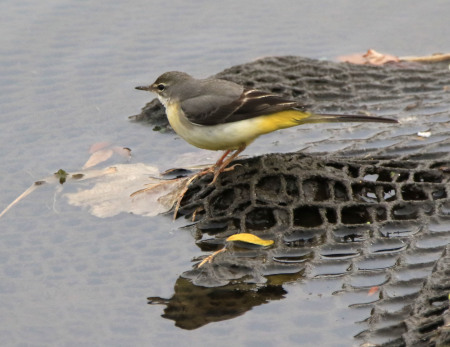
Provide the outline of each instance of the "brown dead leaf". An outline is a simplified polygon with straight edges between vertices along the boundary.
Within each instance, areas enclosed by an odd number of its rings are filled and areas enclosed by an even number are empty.
[[[355,54],[351,54],[342,56],[338,56],[337,59],[340,62],[345,62],[354,64],[361,65],[367,64],[367,58],[366,60],[363,56],[363,54],[357,53],[353,53]]]
[[[368,292],[368,296],[371,296],[378,292],[380,288],[377,286],[373,286],[373,288],[372,286]]]
[[[107,142],[101,142],[95,144],[90,147],[89,153],[91,153],[91,156],[83,166],[82,169],[90,168],[104,162],[109,159],[115,154],[117,154],[128,159],[131,155],[131,151],[129,148],[117,146],[113,146]]]
[[[128,158],[131,156],[131,149],[127,147],[113,146],[112,149],[114,152],[115,153],[123,157]]]
[[[416,56],[398,57],[393,55],[380,53],[373,49],[369,49],[365,54],[351,54],[337,57],[337,60],[341,62],[346,62],[354,64],[365,65],[382,65],[386,63],[390,63],[409,62],[438,62],[450,60],[450,53],[439,53],[426,56]]]
[[[91,154],[90,158],[87,161],[83,166],[82,168],[85,169],[92,167],[96,165],[109,159],[114,153],[114,151],[110,148],[106,148],[97,151]]]
[[[369,64],[376,65],[382,65],[388,62],[398,62],[400,61],[398,57],[393,55],[380,53],[372,49],[370,49],[362,56],[366,59],[367,59]]]
[[[338,57],[338,61],[351,63],[355,64],[366,65],[382,65],[388,62],[398,62],[401,60],[396,56],[387,54],[379,53],[373,49],[369,49],[365,54],[354,54],[343,56]]]
[[[421,57],[416,56],[402,57],[399,59],[403,61],[416,62],[438,62],[450,60],[450,53],[437,53],[427,56],[419,56]]]
[[[100,142],[92,144],[89,150],[89,153],[94,153],[111,145],[109,142]]]

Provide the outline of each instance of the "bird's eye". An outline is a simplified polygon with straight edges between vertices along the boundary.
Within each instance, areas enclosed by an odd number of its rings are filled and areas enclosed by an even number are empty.
[[[165,89],[165,85],[163,84],[159,84],[158,83],[157,88],[159,91],[163,91]]]

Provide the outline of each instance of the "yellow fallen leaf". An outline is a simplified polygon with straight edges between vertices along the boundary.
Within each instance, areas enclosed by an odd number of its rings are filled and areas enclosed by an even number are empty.
[[[252,234],[248,233],[238,233],[240,234],[235,234],[231,236],[226,239],[227,242],[232,241],[238,241],[257,245],[266,247],[271,245],[275,242],[272,240],[265,240],[258,237]]]

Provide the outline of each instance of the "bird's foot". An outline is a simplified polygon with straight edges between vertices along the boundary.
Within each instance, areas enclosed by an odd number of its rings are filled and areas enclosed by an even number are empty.
[[[193,175],[185,182],[184,186],[179,195],[175,206],[173,219],[175,220],[177,216],[179,208],[180,208],[182,199],[183,199],[185,195],[188,190],[189,186],[194,180],[203,176],[209,173],[213,173],[214,171],[214,166],[207,168]]]
[[[241,164],[235,164],[222,170],[222,172],[224,172],[233,171],[236,167],[241,166],[243,165]]]
[[[226,172],[233,171],[237,166],[241,166],[243,164],[235,164],[229,167],[225,167],[221,166],[221,167],[215,169],[214,171],[214,175],[213,179],[209,184],[209,185],[213,185],[216,181],[221,172]]]
[[[196,179],[209,173],[214,173],[213,180],[208,184],[211,185],[215,183],[220,173],[226,171],[230,171],[234,170],[236,166],[241,165],[242,164],[237,164],[227,167],[238,155],[240,153],[245,149],[245,146],[242,146],[237,150],[228,158],[224,160],[226,156],[230,153],[230,150],[226,151],[222,157],[218,160],[216,164],[210,167],[205,169],[189,178],[186,182],[178,198],[175,208],[174,215],[173,219],[176,219],[178,211],[180,207],[182,199],[188,190],[190,184]]]

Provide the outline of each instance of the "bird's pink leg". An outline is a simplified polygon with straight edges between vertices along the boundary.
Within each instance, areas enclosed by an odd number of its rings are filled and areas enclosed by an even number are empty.
[[[210,185],[214,183],[217,179],[220,173],[225,171],[229,171],[233,170],[235,166],[228,168],[227,167],[241,152],[245,150],[246,146],[244,145],[240,147],[231,155],[226,160],[222,160],[226,157],[224,156],[215,164],[214,177],[210,184]],[[218,165],[221,160],[220,166]],[[232,151],[227,151],[228,152],[227,154]]]
[[[179,209],[183,198],[187,191],[190,184],[196,179],[209,173],[214,173],[214,177],[210,184],[210,185],[214,183],[221,172],[233,170],[235,166],[228,168],[226,167],[246,148],[245,144],[235,151],[229,158],[225,159],[232,150],[227,150],[219,159],[214,165],[199,172],[195,174],[191,177],[189,179],[180,193],[175,206],[174,219],[176,218]]]

